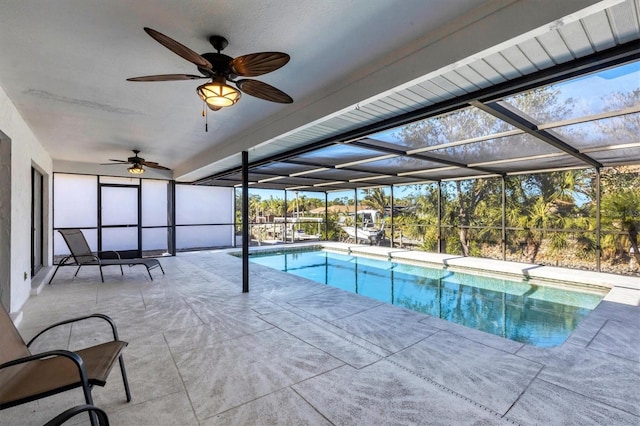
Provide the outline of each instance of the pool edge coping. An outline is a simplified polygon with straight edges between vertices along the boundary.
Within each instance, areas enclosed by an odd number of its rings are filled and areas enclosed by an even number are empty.
[[[313,241],[293,244],[250,247],[250,253],[261,253],[286,251],[308,250],[314,247],[350,253],[356,253],[368,256],[411,263],[417,262],[438,267],[460,272],[474,272],[492,276],[500,275],[518,279],[523,279],[539,285],[571,286],[589,290],[606,291],[603,299],[634,306],[640,306],[640,278],[601,272],[582,270],[485,258],[465,257],[460,255],[442,254],[418,251],[401,248],[395,248],[334,242]],[[230,254],[242,253],[240,248],[219,250]]]

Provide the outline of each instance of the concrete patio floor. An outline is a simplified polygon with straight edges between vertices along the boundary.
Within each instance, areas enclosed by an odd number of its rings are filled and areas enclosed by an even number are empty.
[[[61,268],[52,285],[27,301],[19,328],[26,341],[47,324],[71,317],[97,312],[112,316],[119,328],[121,339],[129,342],[125,357],[133,400],[126,404],[119,369],[113,369],[106,387],[93,389],[95,404],[106,410],[113,425],[258,425],[511,424],[640,425],[640,292],[636,281],[615,287],[607,298],[585,319],[563,345],[549,350],[528,346],[257,265],[251,264],[250,293],[241,293],[241,260],[221,252],[196,252],[161,259],[166,275],[154,269],[152,282],[142,267],[129,268],[122,277],[117,268],[105,269],[105,283],[100,283],[98,270],[86,266],[74,280],[74,268]],[[81,391],[72,391],[0,412],[0,425],[40,425],[66,408],[83,403]],[[34,350],[84,347],[100,341],[108,334],[103,322],[65,326],[42,341]]]

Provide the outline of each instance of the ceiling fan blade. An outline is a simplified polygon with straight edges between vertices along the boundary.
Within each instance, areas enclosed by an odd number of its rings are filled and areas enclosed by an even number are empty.
[[[276,70],[288,63],[291,57],[288,54],[279,52],[261,52],[240,56],[232,60],[230,65],[233,73],[239,76],[253,77],[262,75]]]
[[[164,170],[172,170],[166,167],[162,166],[161,166],[156,162],[143,161],[141,164],[144,166],[157,169]]]
[[[101,165],[106,165],[121,164],[125,164],[129,162],[125,160],[115,159],[110,159],[108,160],[112,163],[101,163]]]
[[[197,79],[208,78],[203,76],[184,74],[167,74],[163,75],[157,75],[136,77],[132,78],[128,78],[127,81],[148,82],[168,81],[189,80],[193,80]]]
[[[183,58],[202,68],[211,69],[212,65],[209,61],[197,53],[187,47],[165,35],[153,29],[145,27],[144,29],[151,37],[170,50]]]
[[[261,81],[255,80],[243,79],[235,82],[238,88],[243,92],[249,95],[273,102],[284,103],[292,103],[293,99],[289,95],[274,87]]]

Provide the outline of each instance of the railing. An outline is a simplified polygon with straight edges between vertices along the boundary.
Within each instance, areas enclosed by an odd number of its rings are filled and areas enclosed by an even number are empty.
[[[442,225],[438,233],[438,225],[413,225],[404,224],[395,227],[392,240],[394,247],[458,255],[464,255],[464,249],[461,240],[461,230],[466,238],[466,248],[470,256],[565,267],[579,269],[633,275],[640,273],[640,269],[630,250],[630,242],[625,232],[610,230],[600,230],[600,247],[597,243],[598,236],[595,230],[581,229],[532,228],[518,227],[505,227],[503,239],[502,226],[466,226]],[[391,236],[388,229],[387,237]],[[391,245],[390,239],[386,245]]]

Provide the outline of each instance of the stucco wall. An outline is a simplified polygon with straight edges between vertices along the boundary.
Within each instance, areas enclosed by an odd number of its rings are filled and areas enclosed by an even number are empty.
[[[51,209],[52,161],[50,156],[39,142],[4,91],[0,88],[0,169],[0,225],[0,285],[3,303],[13,312],[19,311],[29,296],[31,287],[31,167],[34,167],[44,175],[44,206],[43,219],[44,223],[43,236],[44,251],[43,262],[46,267],[51,263],[52,255],[50,238],[52,213]]]

